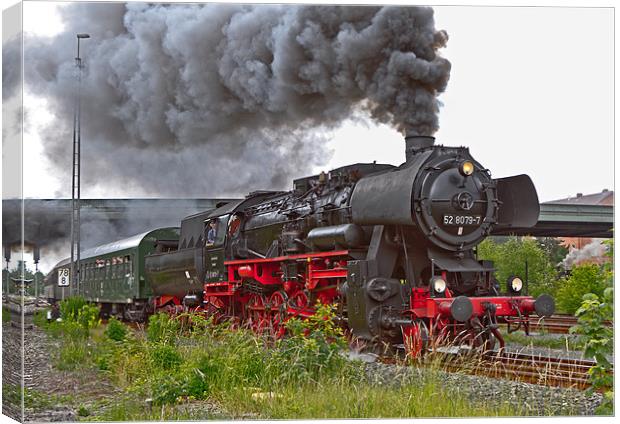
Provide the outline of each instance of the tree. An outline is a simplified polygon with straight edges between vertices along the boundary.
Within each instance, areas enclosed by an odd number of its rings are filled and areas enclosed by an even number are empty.
[[[571,275],[567,278],[560,280],[560,286],[557,291],[556,298],[556,302],[558,310],[567,313],[574,314],[581,306],[584,295],[590,293],[595,294],[598,298],[602,297],[604,290],[608,286],[605,273],[602,267],[596,264],[584,264],[574,267],[571,271]]]
[[[613,287],[613,240],[607,240],[602,243],[606,245],[607,252],[604,254],[612,260],[601,265],[593,264],[583,264],[572,268],[570,276],[560,281],[560,286],[557,292],[556,301],[559,310],[567,313],[574,314],[582,304],[583,296],[589,293],[595,294],[598,298],[602,297],[606,288]]]
[[[507,279],[511,276],[518,276],[525,281],[526,277],[526,261],[528,270],[527,275],[529,282],[529,295],[537,296],[543,293],[554,294],[556,287],[556,279],[554,267],[545,251],[535,239],[513,236],[500,243],[492,238],[488,238],[478,245],[477,251],[479,259],[492,260],[496,269],[495,276],[504,290]]]
[[[46,275],[39,271],[34,272],[28,268],[25,262],[21,260],[18,260],[17,266],[8,273],[9,289],[9,293],[16,294],[17,290],[14,280],[18,280],[22,278],[34,281],[26,289],[26,295],[34,295],[35,291],[35,281],[37,285],[37,293],[41,294],[43,290],[43,281],[45,276]],[[4,268],[2,275],[2,285],[4,291],[6,287],[7,272]]]
[[[562,245],[561,241],[556,238],[550,237],[545,237],[539,238],[536,241],[540,248],[544,251],[550,262],[552,266],[556,266],[563,261],[566,256],[569,252],[568,248]]]

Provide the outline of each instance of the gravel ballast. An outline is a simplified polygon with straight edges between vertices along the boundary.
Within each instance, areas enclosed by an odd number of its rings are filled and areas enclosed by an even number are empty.
[[[593,415],[596,407],[601,403],[602,395],[598,393],[588,396],[585,391],[570,388],[550,387],[511,380],[448,372],[436,369],[388,364],[374,361],[365,364],[367,378],[371,384],[384,385],[396,385],[404,381],[413,381],[426,379],[432,377],[434,381],[451,392],[466,396],[473,403],[478,403],[493,407],[508,403],[523,414],[530,416],[551,415],[556,416],[579,415]]]

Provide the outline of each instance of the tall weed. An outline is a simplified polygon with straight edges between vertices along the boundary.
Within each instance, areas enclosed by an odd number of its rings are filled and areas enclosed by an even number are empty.
[[[82,308],[82,307],[88,305],[85,299],[76,295],[75,297],[70,297],[61,301],[59,306],[62,319],[65,320],[70,320],[77,321],[79,312]]]
[[[148,341],[155,343],[174,344],[181,328],[180,322],[177,319],[173,318],[166,314],[161,313],[150,316],[146,334]]]

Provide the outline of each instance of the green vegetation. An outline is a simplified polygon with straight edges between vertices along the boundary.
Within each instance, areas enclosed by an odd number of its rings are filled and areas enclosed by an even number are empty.
[[[37,326],[43,328],[47,325],[47,313],[48,309],[42,309],[35,311],[35,312],[33,316],[33,323]]]
[[[554,335],[549,335],[539,334],[535,336],[528,336],[521,332],[508,333],[504,331],[502,332],[505,342],[526,346],[540,347],[554,349],[559,349],[567,351],[574,350],[579,350],[583,348],[583,340],[579,337],[567,335],[562,335],[558,337]]]
[[[506,279],[515,274],[525,280],[525,265],[527,260],[528,267],[529,295],[536,297],[543,293],[551,294],[555,299],[557,312],[574,314],[581,305],[582,297],[587,293],[593,293],[600,297],[605,289],[613,284],[610,279],[611,263],[602,266],[594,264],[585,264],[574,267],[569,277],[559,278],[554,267],[566,255],[567,249],[561,246],[557,240],[552,238],[545,238],[537,240],[530,238],[509,237],[505,240],[492,238],[485,239],[477,248],[478,258],[493,261],[496,268],[496,276],[502,291],[505,290]],[[613,247],[611,242],[605,242],[608,246],[608,256],[613,257]]]
[[[569,252],[569,249],[563,245],[561,243],[560,239],[551,237],[543,237],[541,238],[537,238],[536,242],[541,249],[542,249],[549,260],[552,266],[557,267],[565,258]]]
[[[147,328],[147,339],[149,342],[156,343],[170,344],[175,342],[177,336],[181,326],[181,320],[173,319],[168,315],[161,313],[160,314],[156,314],[149,317],[149,324]]]
[[[612,364],[608,361],[607,356],[613,354],[613,328],[605,325],[606,321],[613,322],[614,314],[614,301],[613,296],[614,276],[613,261],[603,265],[600,270],[602,283],[606,286],[600,296],[592,292],[583,295],[581,305],[575,314],[578,318],[578,324],[570,329],[571,333],[580,334],[585,339],[584,350],[584,356],[596,359],[597,365],[589,370],[592,383],[591,392],[595,390],[601,390],[604,394],[603,402],[598,408],[596,412],[603,415],[613,415],[614,409],[613,375],[611,373],[613,368]],[[608,240],[603,243],[607,246],[607,256],[613,259],[614,249],[614,240]],[[600,289],[600,285],[596,285],[596,290]]]
[[[83,298],[73,297],[60,301],[61,321],[47,322],[46,310],[38,311],[33,318],[34,323],[48,332],[51,336],[63,339],[55,359],[55,366],[61,370],[74,370],[87,363],[97,356],[97,352],[101,347],[94,343],[89,343],[92,330],[97,328],[100,324],[98,308],[88,304]]]
[[[85,307],[74,300],[75,307],[64,306],[68,317],[61,322],[43,323],[43,327],[54,337],[61,337],[63,342],[55,363],[57,368],[98,372],[102,379],[108,379],[122,391],[121,395],[84,404],[84,399],[74,400],[78,415],[83,419],[111,421],[126,420],[158,420],[350,418],[428,417],[517,415],[521,412],[507,406],[472,404],[466,395],[442,386],[431,370],[426,377],[403,377],[386,385],[370,383],[360,362],[348,360],[341,352],[346,345],[341,328],[335,325],[333,307],[321,305],[316,316],[307,320],[291,319],[287,325],[290,336],[276,340],[268,336],[258,336],[245,329],[231,329],[225,324],[218,325],[198,315],[182,315],[172,318],[163,314],[151,316],[147,332],[133,331],[120,322],[111,320],[105,330],[84,319]]]
[[[556,288],[556,272],[550,258],[539,242],[530,238],[510,237],[504,242],[499,242],[492,238],[488,238],[478,245],[477,250],[479,259],[493,261],[496,268],[496,277],[503,293],[506,289],[506,282],[509,277],[515,275],[521,277],[525,283],[526,271],[526,261],[528,266],[529,294],[535,297],[544,293],[554,295]]]
[[[127,327],[114,317],[111,317],[108,322],[105,332],[105,334],[109,339],[114,341],[121,342],[126,339],[127,333]]]
[[[3,323],[10,322],[10,312],[7,306],[3,304],[2,309],[2,321]]]
[[[592,383],[592,390],[604,390],[604,400],[597,410],[599,414],[613,415],[613,382],[612,365],[606,356],[613,354],[613,328],[605,325],[605,320],[613,320],[613,287],[608,287],[600,298],[596,294],[590,293],[583,296],[583,303],[576,313],[578,324],[570,329],[572,333],[582,334],[585,339],[585,346],[584,355],[597,360],[597,365],[589,370]]]
[[[7,277],[8,279],[8,289],[10,294],[17,294],[17,287],[12,279],[19,279],[23,277],[28,280],[33,280],[32,283],[27,286],[25,295],[32,296],[36,293],[39,295],[42,293],[44,286],[43,282],[46,275],[39,271],[34,272],[27,267],[24,261],[18,260],[15,268],[9,271],[5,269],[2,270],[2,286],[4,291],[6,287]]]
[[[35,389],[26,387],[23,392],[24,396],[24,408],[31,409],[37,411],[48,409],[58,403],[66,400],[65,398],[44,393]],[[22,397],[22,393],[21,386],[12,384],[3,384],[2,391],[3,402],[19,407],[21,405]]]
[[[599,297],[602,296],[605,289],[609,284],[606,280],[606,272],[599,265],[593,264],[583,264],[573,268],[569,277],[561,280],[556,295],[556,303],[558,310],[568,313],[573,314],[580,308],[585,294],[592,293]]]

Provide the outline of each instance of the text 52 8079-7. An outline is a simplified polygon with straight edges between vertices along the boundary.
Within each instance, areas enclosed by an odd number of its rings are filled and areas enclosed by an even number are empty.
[[[479,215],[443,215],[443,224],[446,225],[462,226],[473,225],[480,225],[482,222],[482,217]]]

